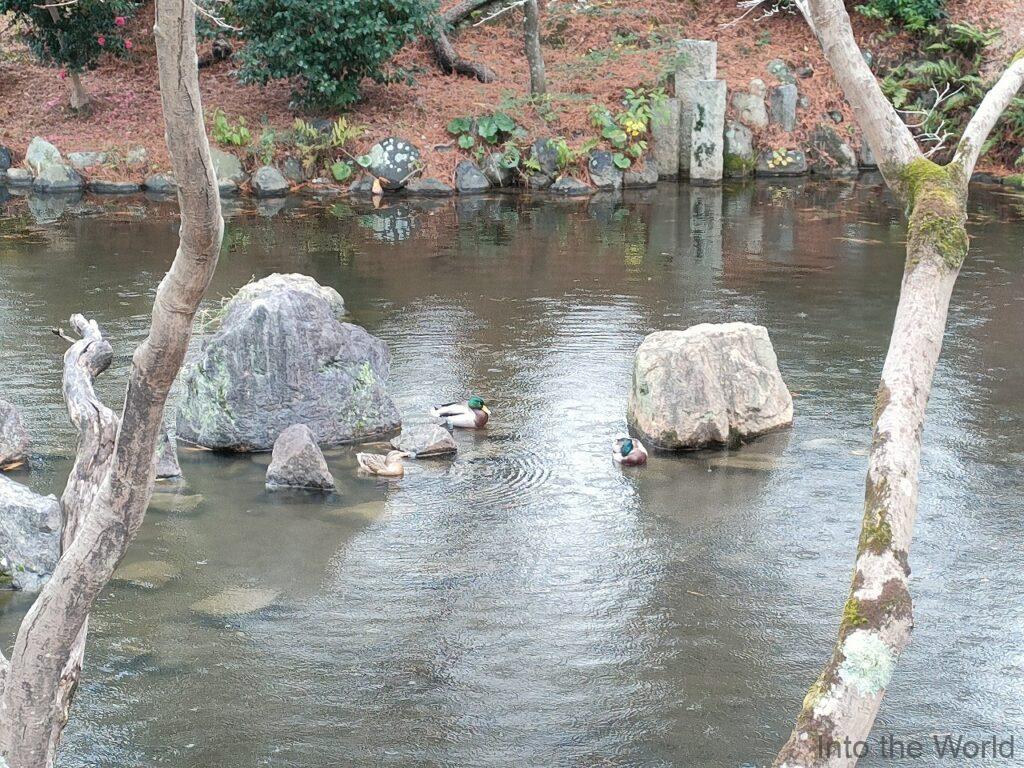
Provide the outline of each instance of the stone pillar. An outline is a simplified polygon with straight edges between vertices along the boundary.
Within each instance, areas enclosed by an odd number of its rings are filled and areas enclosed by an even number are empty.
[[[654,107],[651,122],[651,132],[653,140],[653,157],[659,178],[676,178],[679,173],[680,150],[679,146],[680,134],[679,124],[680,120],[680,101],[676,98],[669,98]]]
[[[694,83],[694,114],[691,134],[689,171],[690,179],[696,183],[716,183],[722,180],[723,172],[723,141],[725,121],[727,83],[722,80],[701,80]]]
[[[796,123],[796,111],[798,99],[798,91],[796,85],[787,83],[773,87],[769,91],[769,114],[770,122],[779,126],[785,131],[789,132],[794,130]]]
[[[680,102],[679,139],[679,173],[683,176],[688,175],[691,155],[690,147],[693,119],[694,84],[699,81],[715,79],[717,74],[717,42],[685,39],[677,42],[676,69],[674,75],[675,96]]]

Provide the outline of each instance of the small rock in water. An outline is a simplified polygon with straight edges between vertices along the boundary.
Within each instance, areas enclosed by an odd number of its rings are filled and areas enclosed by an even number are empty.
[[[0,470],[15,468],[24,464],[27,459],[31,442],[27,431],[24,427],[18,410],[10,403],[0,398]]]
[[[753,471],[768,472],[791,467],[792,463],[783,460],[777,456],[755,453],[746,453],[740,452],[732,452],[710,459],[709,463],[714,467],[740,469]]]
[[[616,166],[611,152],[604,150],[595,150],[590,153],[588,161],[588,169],[591,181],[597,189],[620,189],[623,183],[623,171]]]
[[[215,147],[210,147],[211,158],[217,179],[220,182],[230,181],[237,185],[244,181],[245,174],[242,168],[241,162],[237,156],[223,151]]]
[[[214,618],[222,618],[243,615],[260,611],[273,603],[279,595],[279,591],[261,588],[233,587],[199,601],[191,605],[192,612]]]
[[[395,449],[413,453],[417,459],[457,453],[458,448],[457,443],[451,434],[443,427],[436,425],[424,425],[413,427],[404,428],[401,434],[391,441],[390,446]]]
[[[562,176],[549,187],[549,191],[556,194],[568,196],[588,196],[594,193],[594,188],[577,179],[569,176]]]
[[[172,564],[161,560],[145,560],[122,565],[114,573],[114,579],[120,581],[127,582],[135,586],[150,589],[160,588],[172,580],[180,577],[180,570]]]
[[[627,188],[648,188],[656,186],[658,181],[658,170],[656,165],[651,161],[641,162],[638,168],[636,163],[628,170],[623,174],[623,186]]]
[[[45,497],[35,493],[28,487],[8,479],[0,473],[0,574],[5,582],[17,589],[37,591],[53,571],[60,553],[61,514],[59,502],[52,494]]]
[[[189,495],[170,493],[154,493],[150,502],[150,508],[165,512],[173,512],[181,514],[191,514],[198,510],[204,499],[203,494],[193,494]]]
[[[479,168],[472,161],[466,160],[462,160],[457,166],[455,170],[455,184],[456,188],[460,194],[471,194],[483,192],[490,188],[490,183],[487,178]]]
[[[491,152],[484,160],[482,164],[482,171],[484,175],[493,186],[498,187],[509,186],[513,180],[513,171],[504,163],[505,155],[501,152]]]
[[[170,433],[169,428],[165,426],[159,438],[154,458],[155,466],[155,478],[162,479],[180,478],[182,474],[177,455],[177,445],[176,440]]]
[[[155,174],[148,177],[144,180],[143,186],[146,191],[161,194],[168,194],[176,192],[177,188],[176,182],[173,176],[169,174]]]
[[[262,166],[254,172],[251,181],[253,192],[257,198],[279,197],[286,195],[289,189],[289,184],[280,171],[272,166]]]
[[[335,481],[311,430],[304,424],[295,424],[283,430],[275,442],[273,448],[272,459],[266,475],[266,486],[271,489],[284,487],[329,490],[335,488]]]
[[[428,197],[447,197],[453,195],[455,191],[452,187],[436,178],[413,178],[406,186],[405,191],[409,196]]]
[[[8,168],[6,178],[8,185],[16,187],[29,186],[33,183],[33,176],[31,172],[23,168]]]

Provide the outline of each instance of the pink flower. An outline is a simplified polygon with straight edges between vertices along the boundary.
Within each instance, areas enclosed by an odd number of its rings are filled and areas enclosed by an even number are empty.
[[[61,69],[59,75],[60,79],[64,80],[68,77],[68,73],[66,69]]]
[[[124,46],[126,50],[130,50],[133,48],[133,44],[131,40],[127,38],[124,42]]]
[[[106,41],[105,36],[101,35],[97,37],[97,42],[100,47],[104,46]]]
[[[125,26],[126,20],[124,16],[117,16],[114,21],[116,26],[121,27]]]

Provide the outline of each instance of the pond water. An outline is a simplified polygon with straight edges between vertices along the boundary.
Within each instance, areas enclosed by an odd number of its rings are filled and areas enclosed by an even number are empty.
[[[848,584],[859,523],[871,408],[898,292],[904,234],[897,208],[875,179],[852,182],[753,183],[717,189],[664,185],[653,191],[577,202],[511,196],[373,207],[338,201],[229,206],[225,250],[207,305],[271,271],[300,271],[339,289],[356,321],[387,341],[393,356],[390,386],[407,423],[425,422],[428,405],[477,393],[490,400],[494,414],[486,434],[459,434],[458,458],[417,462],[395,483],[357,478],[351,449],[328,452],[339,492],[327,497],[265,492],[266,457],[180,451],[186,482],[162,485],[124,565],[143,582],[114,581],[95,610],[83,681],[62,746],[62,766],[732,766],[770,762],[831,646]],[[930,742],[933,733],[1016,734],[1018,756],[1024,748],[1024,524],[1021,513],[1024,419],[1024,196],[979,187],[972,201],[972,253],[957,288],[926,430],[919,525],[911,559],[918,628],[893,680],[874,734]],[[115,346],[116,360],[100,386],[112,406],[120,399],[131,351],[144,334],[153,292],[174,251],[174,206],[139,199],[6,201],[0,227],[0,393],[20,406],[36,441],[32,467],[15,478],[47,493],[61,488],[75,441],[59,396],[61,342],[48,331],[76,310],[97,318]],[[632,354],[645,333],[728,319],[767,325],[795,400],[794,428],[735,451],[653,457],[646,467],[623,471],[610,460],[610,440],[623,430]],[[0,597],[0,636],[8,647],[29,599],[9,593]],[[246,597],[269,605],[250,613],[210,615],[192,607],[210,598],[231,608]],[[929,747],[917,765],[944,765]]]

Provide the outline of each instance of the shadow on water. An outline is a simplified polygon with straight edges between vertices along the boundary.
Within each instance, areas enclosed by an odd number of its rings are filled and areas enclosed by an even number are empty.
[[[575,201],[500,195],[445,201],[400,200],[379,208],[356,200],[228,202],[224,254],[206,305],[273,271],[302,271],[342,292],[354,320],[389,342],[393,357],[390,386],[408,424],[424,421],[430,403],[480,392],[496,412],[487,434],[460,434],[457,459],[414,462],[399,482],[357,478],[351,448],[327,452],[339,488],[332,494],[267,493],[262,484],[268,456],[226,456],[182,449],[185,482],[160,485],[140,535],[95,612],[86,672],[62,749],[62,765],[375,766],[726,766],[769,762],[830,645],[848,580],[860,510],[871,405],[898,293],[904,233],[898,211],[875,179],[847,182],[792,181],[693,188],[673,186]],[[972,254],[958,288],[929,414],[919,532],[913,559],[919,625],[883,708],[877,732],[927,740],[935,732],[1024,733],[1024,680],[1018,643],[1024,610],[1004,597],[1024,592],[1020,515],[1024,365],[1020,358],[1024,197],[980,189],[972,211]],[[34,432],[37,455],[18,479],[46,492],[60,489],[75,443],[59,398],[61,344],[47,330],[77,310],[98,318],[115,346],[115,364],[100,385],[109,403],[118,402],[133,348],[144,334],[153,292],[173,253],[177,224],[171,203],[142,198],[36,200],[10,196],[0,200],[0,380]],[[650,330],[742,319],[768,326],[796,402],[797,424],[736,451],[653,456],[647,467],[622,470],[609,457],[611,439],[623,430],[632,352]],[[9,642],[29,601],[0,594],[0,630]]]

